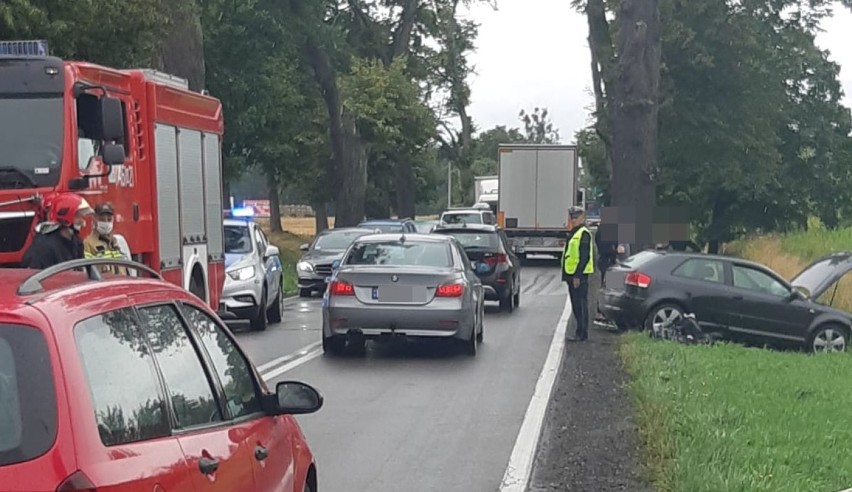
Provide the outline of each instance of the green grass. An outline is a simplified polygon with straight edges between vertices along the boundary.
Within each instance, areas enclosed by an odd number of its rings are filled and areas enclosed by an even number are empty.
[[[310,237],[299,236],[287,232],[281,233],[271,233],[268,228],[264,228],[271,243],[279,248],[283,268],[284,278],[284,291],[285,295],[294,295],[298,292],[296,270],[296,264],[302,255],[302,253],[299,249],[300,245],[311,241]]]
[[[709,492],[775,492],[836,491],[852,486],[852,429],[850,425],[852,357],[845,354],[824,354],[817,356],[746,348],[734,345],[694,346],[651,340],[643,333],[626,336],[619,351],[631,376],[630,390],[635,403],[646,472],[658,491]]]
[[[801,232],[779,236],[781,249],[785,252],[799,257],[808,262],[831,252],[852,250],[852,228],[848,228],[833,230],[827,230],[823,228],[817,228],[806,232]]]

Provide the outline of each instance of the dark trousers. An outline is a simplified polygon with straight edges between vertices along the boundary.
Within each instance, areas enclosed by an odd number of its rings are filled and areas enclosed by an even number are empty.
[[[572,305],[572,310],[576,323],[575,338],[585,341],[588,337],[588,326],[589,322],[588,309],[588,293],[589,283],[587,277],[581,280],[579,287],[574,288],[573,280],[568,280],[569,293]]]

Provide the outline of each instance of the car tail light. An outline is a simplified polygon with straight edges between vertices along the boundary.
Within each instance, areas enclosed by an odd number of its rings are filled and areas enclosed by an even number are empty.
[[[626,275],[625,281],[625,285],[629,285],[634,286],[641,288],[648,288],[652,282],[652,278],[645,274],[638,272],[631,272]]]
[[[353,296],[355,292],[353,286],[347,282],[338,280],[335,280],[330,283],[329,287],[329,291],[330,295],[335,296]]]
[[[499,264],[504,264],[508,263],[508,258],[506,254],[498,253],[490,257],[484,259],[484,262],[490,266],[495,266]]]
[[[77,471],[64,480],[57,488],[55,492],[96,492],[97,489],[83,472]]]
[[[437,288],[436,293],[436,297],[454,298],[463,296],[464,290],[464,285],[460,283],[453,283],[451,284],[447,284],[441,285]]]

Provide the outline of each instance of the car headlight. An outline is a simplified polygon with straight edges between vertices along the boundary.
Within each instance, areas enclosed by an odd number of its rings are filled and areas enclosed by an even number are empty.
[[[310,263],[305,261],[302,261],[298,262],[297,267],[298,271],[302,272],[309,273],[314,271],[313,265]]]
[[[244,281],[252,279],[256,275],[256,270],[254,266],[247,266],[227,272],[232,279],[236,281]]]

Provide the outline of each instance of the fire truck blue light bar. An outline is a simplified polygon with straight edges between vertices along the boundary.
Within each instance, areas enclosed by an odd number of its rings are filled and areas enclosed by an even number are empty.
[[[23,41],[0,41],[0,55],[16,55],[39,56],[48,56],[48,44],[46,40],[27,40]]]

